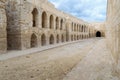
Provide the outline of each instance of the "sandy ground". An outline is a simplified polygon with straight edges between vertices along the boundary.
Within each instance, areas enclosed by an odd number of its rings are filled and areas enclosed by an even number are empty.
[[[62,80],[67,74],[69,72],[84,58],[95,45],[99,40],[100,39],[90,39],[88,40],[82,41],[80,42],[67,45],[55,48],[41,52],[25,55],[18,57],[13,58],[2,61],[0,61],[0,80]]]
[[[77,66],[73,68],[72,71],[67,74],[67,76],[65,76],[63,80],[120,80],[118,77],[113,74],[113,67],[112,63],[113,65],[113,60],[111,55],[109,51],[106,46],[105,40],[103,39],[99,41],[98,41],[96,45],[91,50],[84,59],[83,59],[76,65]]]
[[[81,42],[86,40],[88,39],[83,39],[85,40],[80,40],[69,42],[62,43],[51,45],[44,46],[40,47],[38,47],[27,49],[20,51],[22,50],[13,50],[7,51],[7,53],[0,54],[0,61],[12,58],[24,55],[35,53],[39,52],[44,51],[55,48],[66,45],[72,44],[77,42]]]

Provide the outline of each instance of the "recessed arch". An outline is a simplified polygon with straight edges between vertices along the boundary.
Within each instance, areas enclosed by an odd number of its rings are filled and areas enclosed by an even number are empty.
[[[37,36],[33,33],[31,36],[31,43],[30,41],[31,45],[31,48],[36,47],[37,47]]]
[[[77,40],[79,40],[79,36],[77,34]]]
[[[74,23],[72,22],[71,26],[72,24],[72,31],[74,31]]]
[[[86,25],[84,25],[84,32],[86,32]]]
[[[50,29],[53,29],[54,27],[54,18],[52,14],[50,17]]]
[[[45,46],[46,44],[46,38],[45,34],[42,34],[41,37],[41,46]]]
[[[80,28],[80,24],[79,27],[79,33],[81,29]]]
[[[76,24],[74,24],[74,31],[76,31]]]
[[[82,34],[82,39],[84,39],[84,36]]]
[[[73,41],[73,35],[71,35],[71,41]]]
[[[49,44],[54,44],[54,36],[52,35],[50,35],[49,40]]]
[[[59,29],[59,19],[60,18],[56,17],[56,29]]]
[[[82,36],[80,34],[80,39],[82,39]]]
[[[68,43],[69,39],[69,34],[66,34],[66,40]]]
[[[77,40],[77,35],[75,35],[75,40]]]
[[[76,40],[76,35],[74,35],[74,40]]]
[[[63,28],[63,19],[61,19],[60,24],[60,30],[64,29]]]
[[[84,32],[84,26],[82,24],[82,27],[81,31]]]
[[[96,32],[96,37],[101,37],[101,32],[99,31]]]
[[[79,25],[77,23],[77,33],[79,30]]]
[[[46,28],[47,26],[47,13],[44,11],[42,14],[42,28]]]
[[[38,23],[38,11],[35,7],[32,12],[32,27],[36,27]]]
[[[61,41],[64,42],[64,35],[61,36]]]
[[[55,42],[59,43],[59,35],[58,34],[56,39],[57,41]]]

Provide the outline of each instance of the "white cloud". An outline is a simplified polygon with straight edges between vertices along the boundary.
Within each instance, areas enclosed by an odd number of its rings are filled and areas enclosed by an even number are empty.
[[[95,1],[89,0],[70,0],[72,1],[68,0],[48,0],[53,3],[56,7],[57,8],[63,11],[71,14],[77,17],[81,18],[86,21],[92,21],[90,22],[95,21],[104,21],[106,17],[106,10],[107,0],[93,0]]]

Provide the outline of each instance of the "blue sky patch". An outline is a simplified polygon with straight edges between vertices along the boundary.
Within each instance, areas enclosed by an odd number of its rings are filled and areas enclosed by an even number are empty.
[[[57,9],[58,7],[58,9],[63,11],[67,13],[69,13],[79,18],[89,22],[102,22],[106,20],[106,14],[107,0],[49,0],[50,2],[54,4]]]

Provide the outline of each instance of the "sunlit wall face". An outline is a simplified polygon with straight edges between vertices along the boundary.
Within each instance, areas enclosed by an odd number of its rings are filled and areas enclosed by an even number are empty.
[[[120,66],[120,35],[119,37],[120,31],[120,23],[119,25],[120,21],[120,16],[119,18],[120,12],[120,7],[119,3],[120,5],[120,0],[108,0],[107,10],[107,14],[106,29],[106,36],[107,44],[112,53],[113,56],[117,63],[119,63]],[[120,73],[120,69],[118,72]]]

